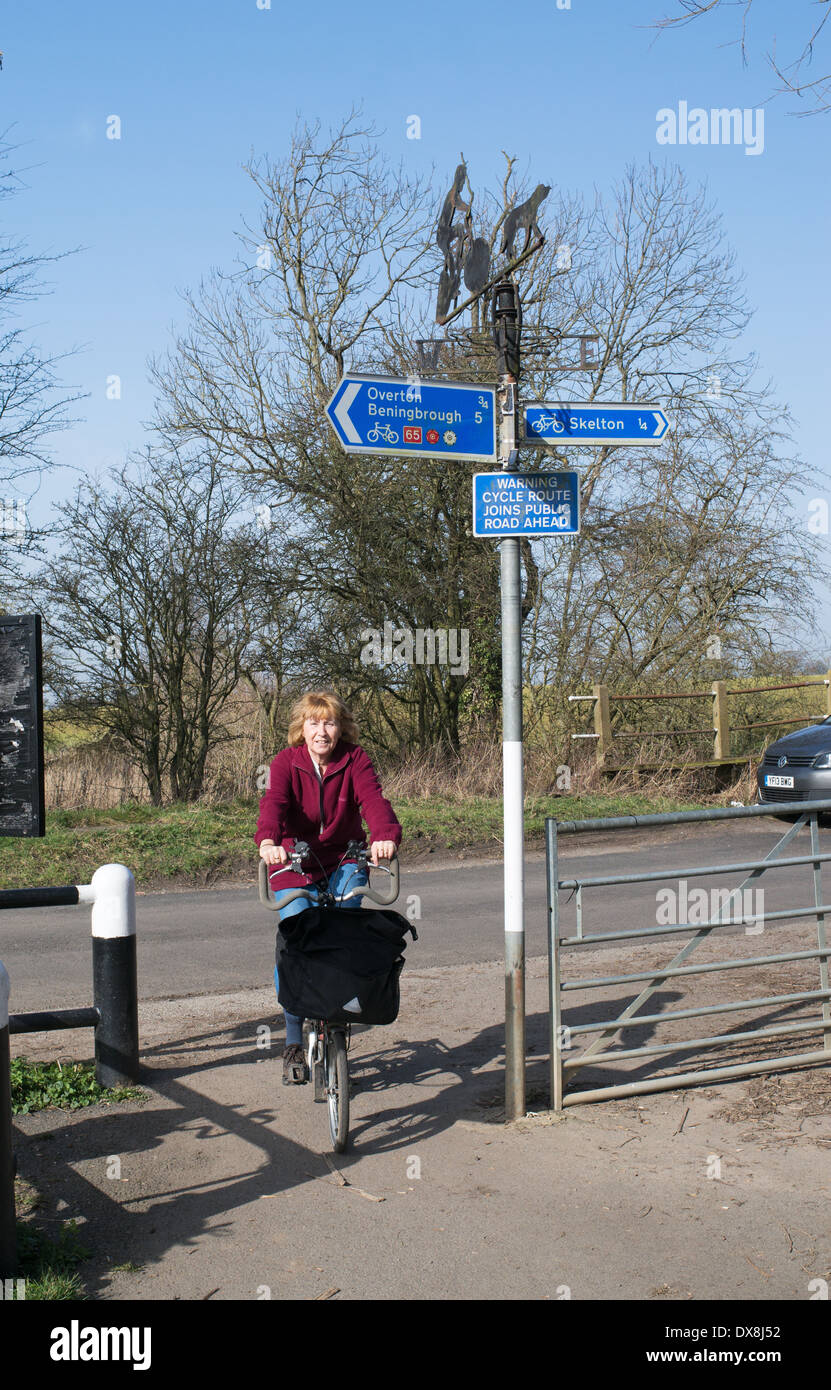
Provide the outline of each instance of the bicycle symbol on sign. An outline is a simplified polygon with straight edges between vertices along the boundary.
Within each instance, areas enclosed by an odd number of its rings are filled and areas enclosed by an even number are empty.
[[[564,430],[564,425],[561,419],[555,416],[543,414],[534,419],[531,424],[534,431],[541,434],[545,431],[550,429],[554,434],[561,434]]]
[[[376,424],[366,437],[368,442],[373,443],[382,440],[387,443],[394,444],[398,442],[399,438],[398,433],[391,429],[390,425],[384,424],[382,425]]]

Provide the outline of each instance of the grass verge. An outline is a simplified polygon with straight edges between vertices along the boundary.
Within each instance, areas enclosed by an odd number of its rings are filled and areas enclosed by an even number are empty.
[[[34,1186],[23,1178],[16,1177],[14,1187],[18,1273],[11,1289],[12,1298],[16,1300],[21,1297],[27,1301],[82,1300],[87,1296],[77,1267],[92,1254],[80,1240],[76,1223],[72,1220],[61,1222],[56,1238],[50,1238],[37,1224],[33,1217],[42,1204],[41,1195]],[[23,1280],[23,1288],[17,1283]]]
[[[52,1239],[31,1221],[17,1221],[18,1279],[25,1280],[25,1301],[42,1301],[77,1300],[86,1298],[85,1289],[77,1267],[93,1253],[81,1243],[75,1221],[63,1222],[56,1238]]]
[[[33,1185],[21,1177],[16,1177],[14,1189],[18,1264],[17,1280],[24,1280],[21,1292],[26,1301],[79,1300],[87,1297],[78,1267],[93,1253],[82,1243],[75,1220],[61,1221],[57,1235],[53,1237],[40,1228],[35,1215],[42,1204],[41,1195]],[[11,1094],[13,1115],[29,1114],[48,1107],[75,1109],[93,1104],[103,1104],[146,1099],[146,1092],[136,1087],[102,1088],[96,1080],[93,1064],[76,1062],[33,1063],[22,1056],[11,1060]],[[12,1287],[12,1298],[18,1298],[18,1284],[16,1280]]]
[[[11,1098],[13,1114],[27,1114],[52,1106],[75,1110],[93,1104],[104,1104],[146,1099],[146,1094],[141,1088],[133,1087],[104,1088],[96,1080],[92,1063],[66,1062],[34,1063],[19,1055],[11,1060]]]
[[[254,879],[257,860],[253,837],[260,802],[255,797],[218,805],[181,803],[159,808],[135,803],[112,809],[80,808],[49,811],[47,815],[47,835],[42,839],[0,839],[0,887],[8,888],[88,882],[97,867],[110,861],[129,865],[140,888],[183,886],[204,887]],[[411,853],[497,847],[502,837],[502,798],[481,796],[459,800],[437,797],[395,797],[394,806],[404,831],[402,858]],[[562,820],[683,810],[706,805],[711,798],[665,795],[652,791],[607,792],[551,797],[529,797],[526,802],[526,841],[541,844],[546,815]]]

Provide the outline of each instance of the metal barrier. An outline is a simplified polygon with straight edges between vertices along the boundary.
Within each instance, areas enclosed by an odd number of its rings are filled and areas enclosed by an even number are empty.
[[[550,1060],[551,1106],[558,1112],[568,1105],[658,1091],[823,1062],[831,1064],[831,1011],[825,917],[831,906],[822,902],[821,866],[831,855],[819,853],[818,814],[831,811],[831,800],[812,802],[567,822],[546,821],[546,841],[549,949]],[[781,815],[793,814],[796,821],[762,860],[667,869],[634,874],[560,879],[558,869],[558,837],[563,834]],[[730,891],[710,920],[586,934],[583,923],[583,890],[671,879],[686,879],[730,872],[748,872],[741,884]],[[642,1014],[637,1011],[666,981],[681,980],[692,975],[816,959],[819,967],[819,988],[662,1013]],[[639,1058],[810,1033],[822,1033],[822,1049],[759,1060],[567,1092],[565,1080],[590,1064],[612,1064]],[[738,1011],[816,1002],[821,1004],[821,1016],[772,1027],[648,1044],[635,1048],[609,1048],[607,1039],[629,1028]],[[808,917],[816,918],[817,948],[747,958],[712,961],[697,965],[681,964],[714,931],[727,926],[764,924]],[[665,968],[571,980],[562,980],[562,952],[629,939],[671,938],[685,933],[691,937]],[[778,911],[745,914],[742,894],[766,872],[798,865],[813,866],[813,905]],[[562,1022],[562,995],[568,991],[643,983],[638,995],[618,1016],[571,1026]],[[576,893],[576,935],[561,935],[560,891]],[[810,824],[811,854],[782,857],[782,852],[806,824]],[[570,1056],[572,1039],[592,1032],[600,1035],[576,1056]],[[737,899],[740,911],[730,910]]]
[[[95,1029],[95,1076],[101,1086],[110,1087],[137,1080],[139,1069],[135,908],[135,885],[132,873],[124,865],[108,864],[97,869],[89,885],[0,891],[0,909],[87,904],[92,906],[93,1007],[9,1015],[10,982],[6,969],[0,961],[0,1278],[16,1273],[14,1189],[14,1161],[12,1145],[9,1035],[90,1026]]]

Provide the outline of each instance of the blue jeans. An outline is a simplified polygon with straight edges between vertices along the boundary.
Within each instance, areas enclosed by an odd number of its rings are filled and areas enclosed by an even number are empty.
[[[344,863],[331,875],[329,885],[330,891],[337,897],[367,883],[367,873],[363,870],[358,870],[354,863]],[[286,1046],[294,1044],[302,1045],[302,1018],[291,1014],[284,1010],[286,1026]],[[304,897],[300,897],[287,904],[286,908],[280,910],[280,922],[304,910],[313,903]],[[359,909],[363,900],[360,895],[340,905],[345,909]],[[279,991],[279,979],[276,964],[274,970],[275,991]],[[310,892],[314,893],[314,902],[319,898],[316,886],[309,885]],[[275,895],[275,901],[279,909],[281,898]]]

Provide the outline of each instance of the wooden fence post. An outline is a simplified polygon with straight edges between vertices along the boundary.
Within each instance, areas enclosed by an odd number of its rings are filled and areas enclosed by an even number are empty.
[[[825,688],[826,702],[826,716],[831,718],[831,669],[826,674],[826,684]]]
[[[712,688],[714,700],[713,706],[714,728],[714,756],[716,760],[725,760],[730,758],[730,730],[726,681],[714,681]]]
[[[607,756],[611,751],[611,743],[612,739],[609,710],[609,701],[608,686],[595,683],[593,687],[594,703],[594,721],[595,731],[598,735],[596,759],[598,766],[604,766]]]

